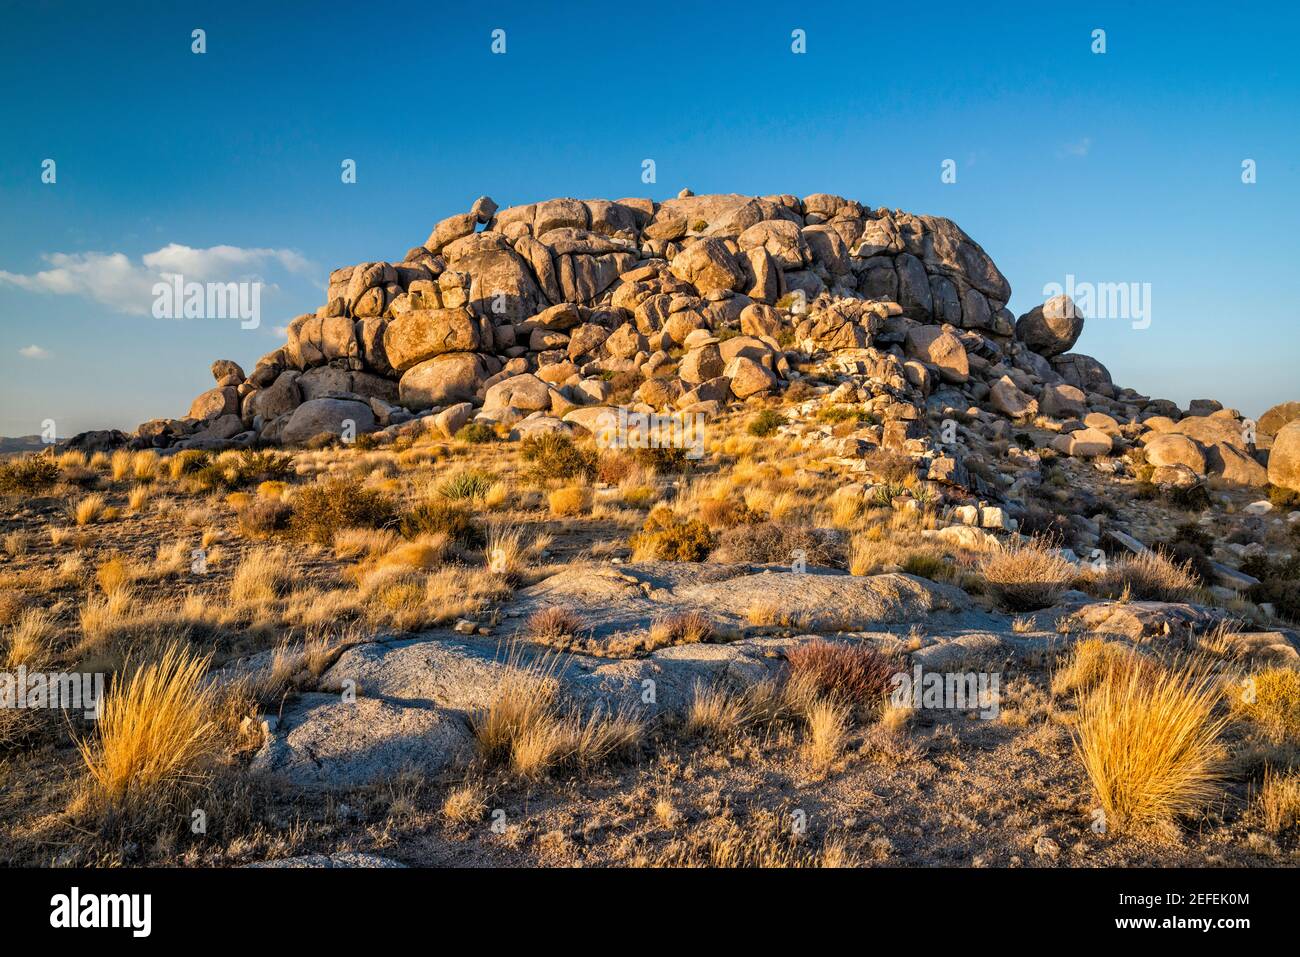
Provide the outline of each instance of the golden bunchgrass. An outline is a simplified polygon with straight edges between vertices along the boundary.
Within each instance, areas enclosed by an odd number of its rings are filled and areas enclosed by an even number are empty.
[[[216,719],[218,695],[205,679],[209,658],[194,655],[181,645],[170,645],[158,660],[139,668],[105,696],[93,736],[77,743],[89,776],[90,797],[103,806],[115,807],[156,800],[170,789],[200,780],[206,763],[217,752],[219,728]]]
[[[1029,542],[1006,545],[998,551],[992,552],[983,559],[980,570],[991,593],[1003,606],[1013,610],[1031,610],[1046,607],[1054,603],[1063,591],[1068,588],[1076,576],[1076,569],[1044,541],[1032,538]]]
[[[830,699],[820,699],[813,702],[806,710],[807,734],[804,747],[810,763],[816,770],[826,770],[837,760],[843,751],[848,734],[850,716],[847,706]]]
[[[1218,738],[1227,722],[1214,712],[1222,693],[1213,675],[1202,663],[1192,662],[1175,669],[1165,669],[1152,674],[1146,668],[1112,667],[1091,691],[1081,694],[1075,735],[1077,751],[1111,829],[1133,829],[1170,823],[1176,818],[1196,813],[1219,793],[1222,753]]]

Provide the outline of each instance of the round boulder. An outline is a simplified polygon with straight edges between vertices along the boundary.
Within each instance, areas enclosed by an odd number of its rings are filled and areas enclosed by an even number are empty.
[[[1078,339],[1083,329],[1085,319],[1068,296],[1059,295],[1034,308],[1019,318],[1016,325],[1016,336],[1035,352],[1046,357],[1057,356],[1070,350]]]

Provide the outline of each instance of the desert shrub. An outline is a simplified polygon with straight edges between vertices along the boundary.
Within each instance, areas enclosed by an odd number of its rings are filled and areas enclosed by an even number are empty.
[[[624,481],[633,471],[635,464],[632,456],[623,450],[612,450],[602,452],[598,458],[596,469],[596,477],[599,482],[609,485],[617,485]]]
[[[1257,556],[1246,560],[1241,567],[1242,571],[1259,579],[1261,583],[1250,588],[1247,594],[1257,604],[1272,603],[1281,617],[1300,622],[1300,556],[1294,556],[1288,559],[1272,560],[1265,556]]]
[[[697,519],[683,520],[664,505],[651,511],[644,524],[641,532],[633,536],[630,543],[635,553],[664,561],[703,561],[715,545],[715,538],[707,525]]]
[[[679,474],[687,471],[690,467],[691,461],[686,448],[665,446],[656,447],[637,448],[633,450],[633,461],[644,468],[652,469],[658,474]]]
[[[392,500],[381,492],[363,487],[359,481],[351,479],[335,479],[303,487],[294,495],[289,528],[296,536],[324,545],[332,544],[334,533],[343,528],[380,528],[392,526],[397,520],[397,510]]]
[[[758,437],[765,437],[774,433],[778,428],[786,423],[786,418],[774,409],[764,409],[751,419],[747,425],[746,430],[748,434]]]
[[[906,557],[901,566],[903,572],[919,577],[934,580],[939,580],[947,577],[952,567],[942,556],[923,552],[914,552]]]
[[[791,683],[809,690],[815,695],[855,707],[871,707],[881,702],[889,689],[892,677],[898,670],[897,664],[869,645],[861,643],[848,644],[817,639],[792,648],[787,654]]]
[[[1269,668],[1249,675],[1236,690],[1230,701],[1233,714],[1256,725],[1271,739],[1281,742],[1300,743],[1300,672],[1285,668]]]
[[[1139,668],[1110,670],[1094,689],[1081,696],[1075,737],[1077,752],[1111,828],[1134,828],[1167,822],[1196,812],[1216,797],[1221,778],[1219,737],[1226,720],[1213,714],[1221,694],[1211,673],[1197,666],[1178,670],[1166,670],[1153,676]]]
[[[714,624],[708,616],[697,611],[674,614],[658,618],[651,625],[649,638],[650,642],[649,650],[669,646],[710,642],[715,636]]]
[[[843,548],[830,536],[805,526],[770,522],[759,522],[738,525],[725,531],[721,534],[714,558],[719,561],[736,562],[791,564],[797,559],[796,552],[802,552],[808,565],[842,565],[844,561]]]
[[[758,516],[742,501],[729,498],[718,500],[708,500],[701,504],[698,516],[712,529],[720,528],[729,529],[748,522],[756,521]]]
[[[856,422],[864,422],[872,418],[867,411],[858,406],[836,404],[823,406],[817,412],[815,417],[816,421],[828,424],[835,424],[849,421]]]
[[[239,530],[242,535],[252,538],[264,538],[288,528],[294,513],[293,509],[288,503],[272,498],[259,498],[237,511],[236,518]]]
[[[60,467],[54,459],[41,455],[25,455],[4,463],[0,463],[0,494],[32,495],[46,489],[55,483],[60,477]]]
[[[875,449],[865,454],[866,472],[883,482],[900,485],[914,478],[916,474],[916,463],[907,455],[889,450]]]
[[[525,437],[520,446],[521,459],[530,464],[532,476],[537,480],[562,479],[581,477],[589,479],[595,474],[596,458],[594,453],[579,446],[568,436],[554,431]]]
[[[431,499],[414,506],[402,514],[398,527],[402,535],[408,538],[415,538],[420,535],[443,534],[467,548],[482,547],[486,542],[486,535],[482,527],[476,522],[468,509],[460,503],[435,499]]]
[[[552,514],[561,517],[582,515],[591,509],[592,495],[590,488],[586,486],[577,485],[561,487],[548,493],[548,504]]]
[[[196,490],[206,492],[222,490],[234,490],[269,480],[281,480],[293,473],[293,462],[290,456],[270,451],[245,449],[234,455],[224,454],[193,472],[189,480]]]
[[[582,635],[585,630],[583,622],[577,614],[566,608],[551,606],[533,613],[527,620],[525,631],[529,638],[540,643],[565,647]]]
[[[799,403],[811,398],[817,393],[814,387],[807,379],[799,379],[789,384],[784,393],[784,398],[787,402],[794,403]]]
[[[456,432],[454,437],[457,441],[470,444],[483,444],[495,441],[498,436],[489,424],[482,422],[470,422],[463,426]]]
[[[488,489],[496,482],[494,476],[481,471],[468,471],[456,475],[444,481],[438,488],[438,494],[451,501],[457,501],[484,497]]]
[[[628,370],[610,374],[605,378],[610,388],[605,400],[605,404],[612,407],[628,405],[633,401],[634,394],[642,381],[642,376],[638,371]]]
[[[1108,562],[1104,570],[1090,577],[1091,586],[1101,596],[1115,598],[1127,595],[1135,599],[1177,602],[1191,600],[1200,586],[1189,560],[1180,563],[1158,550],[1150,550],[1137,555],[1125,556]]]
[[[171,645],[157,662],[146,664],[106,695],[93,737],[78,744],[89,776],[92,799],[107,807],[118,808],[135,805],[152,806],[172,789],[195,781],[202,773],[204,763],[215,754],[218,737],[216,690],[204,680],[209,659],[195,656],[179,645]]]
[[[1076,574],[1074,567],[1041,539],[1031,539],[1028,543],[1008,545],[986,556],[982,561],[980,569],[989,591],[1002,606],[1014,611],[1032,610],[1052,605],[1073,581]]]

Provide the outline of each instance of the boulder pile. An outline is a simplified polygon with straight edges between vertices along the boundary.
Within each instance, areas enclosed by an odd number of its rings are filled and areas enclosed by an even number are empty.
[[[825,403],[859,405],[861,428],[825,437],[845,459],[859,458],[873,446],[911,454],[931,479],[972,486],[980,499],[1000,499],[1006,490],[968,473],[962,460],[973,439],[1008,440],[1026,423],[1051,432],[1050,445],[1058,454],[1095,459],[1142,446],[1154,483],[1183,487],[1212,475],[1242,485],[1266,485],[1271,474],[1273,483],[1298,489],[1300,403],[1281,404],[1255,424],[1207,399],[1187,409],[1116,386],[1102,362],[1072,351],[1085,322],[1068,297],[1058,295],[1017,318],[1008,309],[1010,284],[981,247],[949,219],[877,209],[834,195],[694,195],[686,190],[669,201],[556,199],[503,209],[482,196],[464,213],[445,218],[399,262],[368,262],[333,270],[321,308],[291,320],[285,345],[260,358],[250,373],[228,359],[212,364],[215,386],[195,398],[186,417],[145,422],[127,441],[136,448],[224,448],[263,444],[296,444],[368,433],[452,435],[473,420],[525,434],[535,430],[588,430],[611,407],[717,415],[739,402],[760,402],[803,382],[810,415]]]

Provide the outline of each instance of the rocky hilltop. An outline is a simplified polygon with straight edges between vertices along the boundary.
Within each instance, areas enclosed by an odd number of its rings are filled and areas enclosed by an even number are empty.
[[[1209,399],[1187,408],[1116,385],[1100,360],[1072,351],[1085,321],[1067,297],[1055,297],[1016,319],[1007,308],[1011,286],[984,250],[949,219],[875,208],[835,195],[694,195],[687,191],[668,201],[555,199],[500,210],[483,196],[465,213],[445,218],[399,263],[367,262],[333,271],[322,307],[291,321],[286,345],[260,358],[250,374],[228,359],[213,363],[216,386],[196,397],[186,418],[148,421],[128,440],[133,447],[225,448],[256,443],[289,444],[366,433],[410,434],[429,428],[449,437],[471,420],[512,428],[517,435],[545,429],[592,429],[613,406],[716,416],[731,404],[799,389],[812,402],[861,402],[863,427],[833,439],[845,460],[876,446],[912,454],[933,480],[968,489],[982,499],[1015,499],[1015,479],[969,475],[962,457],[972,431],[990,441],[1010,440],[1018,422],[1047,426],[1055,451],[1091,459],[1143,445],[1148,478],[1158,486],[1189,489],[1208,475],[1232,484],[1300,489],[1298,403],[1281,404],[1255,423]]]

